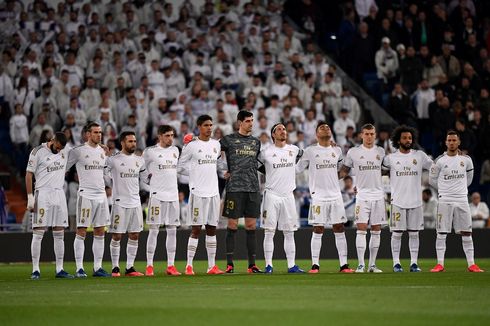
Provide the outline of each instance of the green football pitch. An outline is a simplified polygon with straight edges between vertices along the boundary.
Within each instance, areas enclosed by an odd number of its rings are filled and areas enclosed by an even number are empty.
[[[285,273],[286,267],[285,261],[275,261],[275,273],[271,275],[246,275],[246,261],[236,263],[237,274],[211,276],[205,275],[206,261],[195,262],[196,276],[185,276],[173,277],[163,275],[163,263],[157,264],[158,272],[155,277],[94,279],[90,276],[86,279],[54,280],[54,264],[41,264],[42,279],[34,282],[29,279],[31,268],[29,264],[0,264],[0,325],[147,325],[151,324],[174,325],[311,325],[319,324],[344,325],[486,325],[490,319],[490,271],[478,274],[466,273],[466,261],[458,259],[449,259],[446,263],[446,272],[435,274],[427,272],[434,264],[435,260],[420,260],[422,273],[391,273],[391,260],[380,260],[377,265],[386,271],[381,274],[337,274],[337,260],[322,261],[321,273],[314,275],[289,275]],[[481,259],[476,262],[484,269],[490,269],[490,259]],[[308,268],[311,262],[305,260],[297,262],[301,267]],[[67,271],[73,272],[75,266],[70,262],[64,266]],[[136,268],[144,272],[144,262],[138,262]],[[182,271],[185,263],[179,261],[176,266]],[[408,261],[401,262],[408,270]],[[109,270],[110,262],[103,262]],[[224,267],[224,262],[220,261],[218,265]],[[86,269],[90,270],[90,264],[86,263]]]

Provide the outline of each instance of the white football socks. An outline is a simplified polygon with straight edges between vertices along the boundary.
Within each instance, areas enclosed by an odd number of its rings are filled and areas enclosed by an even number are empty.
[[[102,264],[104,252],[105,242],[105,236],[103,235],[100,236],[94,235],[92,248],[94,259],[94,271],[96,271],[101,268],[102,268]]]
[[[345,232],[341,232],[337,233],[334,232],[336,245],[338,253],[340,266],[341,267],[347,264],[347,243],[345,235]]]
[[[393,262],[393,266],[397,264],[400,264],[400,254],[402,237],[403,233],[399,232],[394,232],[392,233],[391,242],[391,247]]]
[[[127,259],[126,268],[129,269],[134,266],[134,262],[137,254],[138,246],[138,240],[134,240],[128,239],[127,246]]]
[[[370,233],[369,252],[370,250],[369,261],[369,266],[377,265],[376,264],[376,259],[380,243],[380,237],[381,231],[372,231],[371,229]]]
[[[414,264],[418,264],[419,241],[419,232],[417,231],[410,231],[408,232],[409,236],[409,246],[411,261],[410,265]]]
[[[274,248],[274,243],[273,239],[274,239],[275,230],[271,229],[265,229],[264,234],[264,245],[263,243],[265,262],[266,266],[273,266],[272,264],[272,260]]]
[[[322,239],[323,233],[318,233],[312,232],[311,243],[311,249],[312,265],[318,265],[319,267],[319,262],[320,254],[322,243]]]
[[[147,266],[153,266],[153,262],[155,250],[156,250],[158,233],[159,233],[159,225],[150,225],[147,241],[146,255],[147,259]]]
[[[112,239],[110,244],[111,260],[112,264],[112,268],[119,267],[120,249],[120,241],[115,241],[117,240]]]
[[[444,260],[446,248],[446,240],[447,234],[443,234],[439,233],[437,234],[436,243],[436,247],[437,261],[440,265],[444,266]]]
[[[206,235],[206,240],[205,244],[207,252],[208,260],[208,269],[210,269],[216,265],[215,260],[217,247],[217,243],[216,236],[210,236]]]
[[[462,236],[462,244],[464,252],[465,253],[468,265],[468,267],[474,264],[475,264],[474,259],[474,249],[472,237],[471,235],[467,236]]]
[[[57,231],[53,231],[54,246],[54,250],[56,262],[56,273],[60,272],[63,268],[64,252],[65,251],[64,244],[64,230],[61,230]]]
[[[366,266],[365,265],[365,257],[364,259],[366,248],[366,237],[367,231],[358,230],[357,232],[356,239],[356,245],[358,260],[358,265]]]
[[[187,264],[188,266],[192,266],[193,264],[193,260],[196,253],[199,240],[191,237],[189,237],[187,249]]]
[[[76,270],[83,269],[83,262],[85,247],[84,243],[85,239],[83,236],[76,234],[74,241],[74,256],[76,264]]]
[[[33,272],[38,271],[40,271],[39,263],[41,250],[41,245],[45,230],[33,230],[32,240],[31,245],[31,254],[32,258]]]
[[[292,268],[295,264],[295,259],[296,249],[295,245],[294,232],[292,231],[283,231],[284,237],[284,248],[287,260],[287,262],[288,268]]]
[[[166,228],[167,235],[166,240],[167,260],[167,266],[173,266],[175,261],[176,249],[176,227],[174,226],[170,226]]]

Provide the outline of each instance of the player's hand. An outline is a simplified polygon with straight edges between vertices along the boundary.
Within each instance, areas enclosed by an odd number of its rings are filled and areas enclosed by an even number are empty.
[[[32,194],[28,194],[27,197],[27,208],[29,211],[33,211],[34,210],[35,202],[34,195]]]
[[[230,175],[229,171],[226,171],[224,174],[224,179],[227,180],[231,177],[231,173]]]
[[[195,140],[195,135],[191,133],[187,134],[186,134],[183,139],[184,144],[186,145],[192,141]]]
[[[104,150],[106,156],[109,156],[110,151],[109,147],[104,144],[103,145],[102,143],[98,145]]]
[[[354,194],[357,195],[358,191],[357,192],[357,188],[355,185],[353,189],[354,190]]]

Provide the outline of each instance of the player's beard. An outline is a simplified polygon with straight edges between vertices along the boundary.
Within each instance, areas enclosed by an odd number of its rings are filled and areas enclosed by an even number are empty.
[[[412,147],[412,143],[407,143],[409,144],[400,144],[400,147],[405,150],[410,150]]]
[[[129,154],[133,154],[135,152],[136,148],[127,148],[126,150]]]

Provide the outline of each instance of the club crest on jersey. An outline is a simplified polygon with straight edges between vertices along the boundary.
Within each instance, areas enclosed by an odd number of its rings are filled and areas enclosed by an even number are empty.
[[[217,153],[217,149],[215,148],[213,148],[213,152],[216,153]]]
[[[136,167],[139,167],[139,163],[137,162],[135,162]]]
[[[292,151],[289,151],[289,156],[293,156],[293,155]]]
[[[61,154],[62,159],[66,158],[65,157],[63,151]]]
[[[173,157],[176,158],[177,158],[177,156],[174,152],[173,154]]]
[[[101,154],[100,157],[102,159],[104,159],[104,154]]]
[[[381,159],[379,155],[376,155],[376,159],[379,160]]]
[[[416,165],[417,165],[417,160],[415,159],[413,159],[413,164]]]
[[[331,154],[334,159],[336,157],[335,153],[333,153]]]
[[[463,161],[461,161],[460,164],[461,167],[464,167],[465,166]]]

